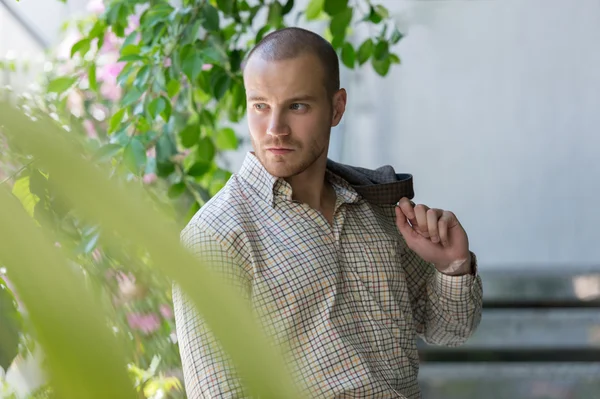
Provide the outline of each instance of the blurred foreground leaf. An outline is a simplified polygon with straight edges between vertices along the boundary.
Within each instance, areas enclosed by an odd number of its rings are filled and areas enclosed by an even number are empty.
[[[179,229],[175,223],[153,208],[143,190],[132,185],[117,184],[107,179],[109,172],[100,165],[84,160],[80,146],[75,145],[72,137],[46,117],[34,122],[7,102],[0,102],[0,121],[5,133],[16,146],[30,152],[52,177],[55,189],[85,218],[98,223],[102,230],[119,234],[107,234],[102,237],[110,247],[118,244],[118,236],[127,237],[130,242],[148,250],[157,268],[178,283],[195,304],[208,325],[236,366],[242,380],[253,396],[264,398],[297,398],[286,366],[275,348],[268,342],[245,302],[233,288],[223,282],[179,243]],[[116,342],[110,338],[108,330],[102,323],[102,312],[74,274],[70,273],[65,261],[10,193],[0,190],[0,222],[3,227],[0,233],[0,256],[14,275],[15,285],[39,332],[41,343],[47,353],[49,364],[60,398],[119,398],[132,397],[126,378],[125,367]]]

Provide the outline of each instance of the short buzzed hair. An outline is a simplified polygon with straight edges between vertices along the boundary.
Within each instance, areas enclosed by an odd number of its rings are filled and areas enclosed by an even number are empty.
[[[313,54],[319,59],[323,67],[325,78],[324,84],[329,97],[332,97],[340,88],[339,58],[336,52],[328,41],[319,35],[306,29],[295,27],[288,27],[270,33],[263,38],[248,54],[242,66],[243,69],[247,63],[254,54],[267,61],[278,61],[292,59],[304,54]]]

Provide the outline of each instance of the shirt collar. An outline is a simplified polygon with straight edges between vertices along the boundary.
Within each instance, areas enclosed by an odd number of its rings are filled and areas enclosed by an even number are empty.
[[[292,187],[283,179],[272,176],[264,167],[258,159],[252,152],[248,152],[238,174],[243,179],[252,186],[259,195],[270,204],[274,206],[277,200],[281,200],[292,201]],[[326,177],[333,187],[336,192],[337,200],[343,203],[357,203],[361,198],[351,185],[342,178],[330,171],[326,169]]]

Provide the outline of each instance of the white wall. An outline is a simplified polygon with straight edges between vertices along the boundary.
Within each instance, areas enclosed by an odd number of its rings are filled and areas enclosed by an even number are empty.
[[[467,229],[473,248],[479,255],[482,266],[523,267],[569,267],[582,264],[600,264],[600,114],[600,0],[409,1],[387,0],[382,2],[393,11],[407,35],[396,48],[403,61],[384,79],[379,78],[368,68],[362,69],[345,82],[349,92],[349,103],[344,130],[339,132],[343,145],[341,161],[373,167],[390,162],[398,171],[414,173],[417,201],[455,211]]]

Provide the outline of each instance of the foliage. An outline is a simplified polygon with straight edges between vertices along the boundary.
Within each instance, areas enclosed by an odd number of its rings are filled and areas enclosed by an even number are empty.
[[[52,55],[52,64],[38,88],[17,98],[19,106],[32,120],[47,120],[80,138],[74,141],[76,149],[87,162],[102,167],[118,186],[139,185],[156,211],[165,212],[180,227],[223,186],[231,175],[223,155],[238,148],[241,138],[235,133],[247,110],[241,70],[242,60],[251,47],[270,31],[305,21],[325,27],[324,36],[330,40],[346,67],[355,68],[368,63],[379,75],[386,76],[391,65],[401,61],[390,49],[403,37],[390,20],[387,9],[368,0],[357,0],[355,7],[346,0],[311,0],[305,10],[298,10],[293,0],[254,1],[238,0],[183,0],[176,5],[164,0],[93,0],[88,7],[89,15],[65,24],[65,39]],[[8,180],[16,197],[37,226],[55,238],[54,245],[66,256],[107,311],[106,319],[115,336],[126,345],[124,353],[134,385],[148,398],[158,385],[172,398],[185,397],[180,387],[182,378],[170,297],[170,276],[154,264],[148,247],[136,245],[135,237],[102,228],[99,219],[85,218],[70,198],[59,191],[55,175],[31,152],[11,141],[10,159],[1,159],[15,178]],[[356,45],[352,43],[352,31],[362,26],[377,27],[377,34]],[[21,340],[23,349],[40,339],[38,330],[24,328]],[[107,234],[114,242],[106,246]],[[7,147],[0,135],[0,146]],[[119,203],[111,205],[117,213]],[[89,198],[90,205],[99,198]],[[26,314],[23,323],[30,323]]]

